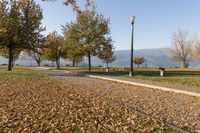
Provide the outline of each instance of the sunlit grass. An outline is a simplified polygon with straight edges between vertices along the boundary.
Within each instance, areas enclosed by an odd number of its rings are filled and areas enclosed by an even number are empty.
[[[196,68],[170,68],[166,69],[164,78],[160,76],[160,70],[157,68],[134,68],[135,76],[131,78],[149,80],[161,82],[173,83],[177,83],[190,86],[195,86],[200,87],[200,69]],[[115,68],[116,71],[104,72],[106,71],[101,71],[101,68],[96,67],[92,68],[92,70],[90,73],[87,69],[89,68],[85,67],[63,67],[64,70],[80,72],[85,72],[93,74],[97,74],[104,75],[121,77],[125,77],[129,78],[129,72],[127,71],[119,71],[118,72],[119,68]]]
[[[61,67],[61,69],[69,71],[72,71],[77,72],[75,71],[80,72],[88,72],[88,67]],[[99,71],[102,69],[99,67],[92,67],[92,71],[96,71],[94,72]]]
[[[0,81],[3,82],[3,81],[15,83],[14,82],[25,80],[33,80],[48,79],[49,77],[47,75],[38,73],[26,67],[15,67],[12,71],[8,71],[7,68],[8,67],[2,66],[0,68]]]

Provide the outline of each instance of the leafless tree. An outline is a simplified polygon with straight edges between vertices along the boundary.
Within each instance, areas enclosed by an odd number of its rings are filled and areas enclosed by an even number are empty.
[[[192,54],[193,56],[192,55],[193,59],[192,57],[193,61],[198,62],[200,62],[200,40],[196,41],[196,42],[194,46]]]
[[[170,57],[175,60],[179,61],[180,65],[180,67],[185,68],[187,68],[189,65],[189,61],[191,61],[192,49],[192,45],[194,41],[190,38],[189,37],[189,32],[187,31],[183,31],[185,30],[178,29],[177,31],[172,34],[172,38],[171,47],[169,50]]]

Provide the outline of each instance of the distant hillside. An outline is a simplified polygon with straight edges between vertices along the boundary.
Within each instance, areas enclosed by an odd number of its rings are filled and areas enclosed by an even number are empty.
[[[159,48],[157,49],[143,49],[134,51],[134,57],[139,56],[143,56],[146,60],[146,65],[149,67],[179,67],[179,62],[173,60],[169,58],[168,53],[168,48]],[[129,66],[130,62],[130,50],[118,50],[120,51],[115,51],[116,60],[110,65],[112,66]],[[192,62],[191,64],[190,62],[190,67],[200,67],[200,63],[196,63]],[[96,65],[100,63],[99,59],[95,58],[93,58],[93,63]],[[145,66],[145,63],[144,63],[140,66]]]
[[[139,56],[143,56],[145,58],[146,62],[146,65],[149,67],[160,67],[158,66],[165,67],[177,67],[179,66],[178,62],[172,60],[168,57],[167,53],[168,49],[166,48],[161,48],[159,49],[143,49],[134,51],[134,57]],[[130,61],[130,50],[124,50],[122,51],[116,51],[115,54],[117,59],[114,63],[113,61],[113,65],[125,66],[129,65]],[[145,64],[145,63],[143,63],[143,67]]]
[[[141,56],[145,57],[146,61],[146,65],[149,67],[178,67],[179,65],[179,63],[170,59],[167,54],[168,49],[166,48],[159,48],[157,49],[143,49],[134,51],[134,57],[137,56]],[[115,51],[116,60],[112,63],[109,65],[114,66],[126,66],[128,67],[130,63],[130,50],[118,50],[120,51]],[[36,62],[30,57],[20,57],[16,62],[16,64],[27,66],[36,66]],[[101,60],[96,57],[93,57],[92,60],[92,65],[96,66],[99,65],[104,65]],[[85,57],[82,62],[77,65],[81,66],[87,66],[88,62],[86,57]],[[70,61],[62,60],[61,61],[61,65],[71,65],[71,63]],[[7,64],[7,59],[0,57],[0,64]],[[192,63],[194,62],[190,63],[190,67],[200,67],[200,63]],[[47,61],[43,61],[41,65],[52,65],[52,62]],[[144,63],[140,66],[144,67],[145,65],[145,63]],[[54,64],[55,66],[55,63]]]

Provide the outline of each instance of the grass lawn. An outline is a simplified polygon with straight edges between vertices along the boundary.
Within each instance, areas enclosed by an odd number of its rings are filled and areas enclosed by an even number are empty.
[[[61,69],[69,71],[80,72],[88,72],[88,67],[61,67]],[[92,67],[92,71],[96,71],[94,72],[99,71],[101,70],[100,67]]]
[[[140,79],[156,81],[163,82],[174,83],[178,83],[190,86],[195,86],[200,87],[200,69],[190,68],[192,69],[182,69],[180,68],[166,69],[166,72],[164,77],[162,77],[161,78],[159,69],[155,68],[136,68],[135,71],[135,76],[132,78]],[[126,77],[129,78],[129,72],[125,71],[106,72],[102,72],[99,67],[94,67],[90,73],[94,74],[98,74],[112,76]],[[69,71],[84,72],[88,72],[88,68],[86,67],[63,67],[61,68]]]
[[[175,83],[179,83],[185,85],[191,86],[195,86],[200,87],[200,69],[166,69],[166,73],[164,77],[159,76],[159,71],[148,71],[136,70],[136,74],[135,78],[140,79],[150,80],[162,82]]]
[[[37,73],[26,67],[16,67],[12,70],[14,71],[7,71],[7,67],[3,66],[0,66],[0,82],[6,82],[14,84],[15,83],[20,81],[31,80],[40,80],[50,78],[47,75],[43,74]]]

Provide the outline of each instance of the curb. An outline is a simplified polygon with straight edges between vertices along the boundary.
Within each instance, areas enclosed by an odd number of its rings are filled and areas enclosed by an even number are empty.
[[[187,91],[172,89],[171,88],[163,87],[152,85],[145,84],[139,83],[128,81],[116,79],[108,78],[100,76],[88,75],[87,75],[88,77],[93,78],[105,80],[116,82],[127,84],[132,85],[145,87],[159,90],[171,92],[177,93],[184,94],[197,97],[200,97],[200,93],[191,92]]]

